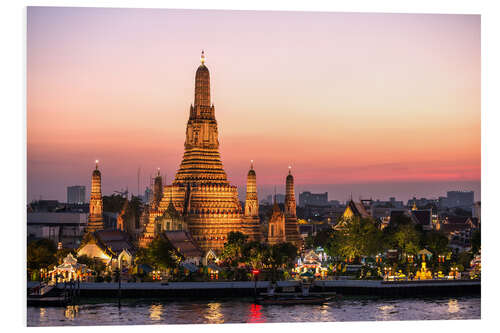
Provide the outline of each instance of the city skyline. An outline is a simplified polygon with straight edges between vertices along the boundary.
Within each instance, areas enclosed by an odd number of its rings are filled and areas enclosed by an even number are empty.
[[[222,160],[230,180],[239,187],[241,199],[250,160],[254,158],[260,199],[272,192],[274,185],[283,187],[288,165],[292,165],[298,191],[336,191],[324,188],[350,186],[351,190],[330,197],[335,200],[357,190],[362,196],[387,197],[440,196],[432,185],[441,184],[440,194],[456,189],[473,190],[480,200],[480,19],[479,15],[370,14],[207,11],[30,7],[28,11],[28,166],[28,201],[42,196],[48,199],[63,199],[66,186],[76,184],[89,186],[93,160],[101,159],[104,195],[127,186],[132,193],[137,187],[137,168],[143,169],[142,191],[158,166],[167,175],[166,183],[170,183],[179,165],[192,95],[194,72],[201,49],[205,49],[212,76],[212,94],[219,126]],[[316,44],[331,37],[334,45]],[[404,193],[397,188],[414,183]],[[389,195],[386,186],[392,186],[394,193]]]

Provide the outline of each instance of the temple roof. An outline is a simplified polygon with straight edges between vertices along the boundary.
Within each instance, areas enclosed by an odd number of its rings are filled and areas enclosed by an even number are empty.
[[[175,249],[186,258],[193,257],[200,257],[204,254],[200,249],[195,243],[188,232],[184,231],[165,231],[164,235]]]

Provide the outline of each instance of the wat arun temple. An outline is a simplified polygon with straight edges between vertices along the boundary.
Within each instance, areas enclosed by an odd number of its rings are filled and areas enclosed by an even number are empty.
[[[188,232],[193,240],[202,251],[220,253],[227,241],[228,233],[238,231],[247,235],[249,240],[254,241],[274,243],[279,242],[290,242],[299,247],[301,243],[296,214],[296,204],[294,190],[294,180],[290,171],[286,178],[286,191],[284,212],[275,204],[273,217],[269,221],[268,228],[263,228],[259,216],[256,173],[252,163],[247,177],[246,198],[244,208],[239,202],[237,187],[231,184],[224,169],[219,152],[218,127],[214,106],[211,102],[210,89],[210,73],[205,63],[204,53],[202,52],[201,63],[196,72],[194,102],[190,107],[184,146],[184,155],[174,179],[171,185],[164,185],[159,171],[154,181],[152,198],[146,206],[141,217],[142,232],[137,237],[139,247],[147,247],[160,232],[182,230]],[[97,193],[93,197],[101,200],[100,189],[100,175],[92,179],[99,182],[99,189],[92,187],[92,191]],[[98,219],[93,215],[89,231],[95,231],[100,229],[96,223]]]

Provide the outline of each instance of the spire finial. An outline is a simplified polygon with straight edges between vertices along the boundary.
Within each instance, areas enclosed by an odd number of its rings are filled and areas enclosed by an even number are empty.
[[[95,160],[96,165],[96,169],[97,171],[98,167],[99,160]]]
[[[204,50],[202,50],[201,55],[201,64],[204,65],[205,59]]]
[[[289,167],[289,174],[291,174],[291,168],[292,168],[289,164],[288,169]]]
[[[157,170],[157,176],[160,176],[160,167],[158,167]]]
[[[251,160],[251,170],[253,170],[253,162],[255,161]]]

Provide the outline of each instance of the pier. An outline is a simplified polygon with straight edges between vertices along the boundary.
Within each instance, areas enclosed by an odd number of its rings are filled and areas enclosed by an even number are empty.
[[[120,286],[118,282],[104,283],[80,283],[79,291],[80,297],[92,297],[153,298],[206,297],[244,297],[253,296],[257,293],[266,292],[271,283],[270,281],[260,281],[256,283],[252,281],[236,281],[232,282],[154,282],[132,283],[122,282]],[[316,280],[311,287],[311,292],[335,292],[341,295],[358,295],[392,297],[453,296],[472,295],[481,295],[481,282],[476,280],[434,280],[389,282],[378,280]],[[287,290],[300,289],[300,281],[277,281],[277,288]],[[32,288],[38,285],[38,282],[28,282],[28,288]]]

